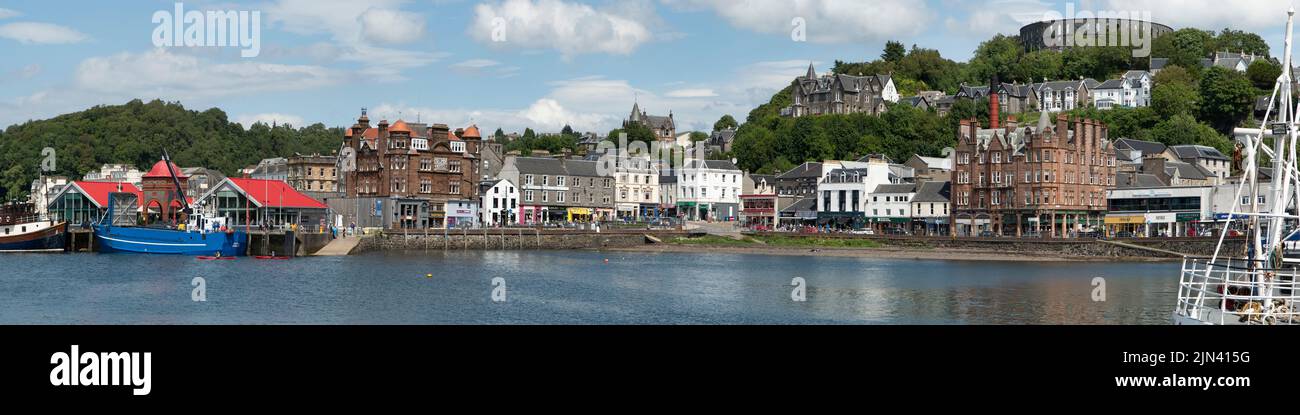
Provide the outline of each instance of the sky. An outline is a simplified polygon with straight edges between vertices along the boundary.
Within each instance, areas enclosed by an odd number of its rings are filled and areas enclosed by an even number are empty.
[[[257,32],[223,47],[199,30],[186,46],[184,21],[179,32],[155,17],[175,18],[176,1],[2,0],[0,12],[0,126],[136,99],[178,101],[190,109],[222,108],[233,121],[248,125],[260,121],[303,125],[351,126],[365,107],[371,118],[447,124],[453,128],[475,124],[485,129],[557,131],[567,124],[580,131],[608,132],[628,116],[634,101],[652,115],[674,115],[679,131],[708,130],[722,114],[743,118],[813,64],[820,74],[836,61],[876,60],[888,39],[939,50],[945,57],[965,61],[981,42],[998,33],[1015,34],[1023,24],[1041,19],[1048,11],[1066,15],[1069,10],[1149,12],[1153,20],[1177,28],[1221,29],[1227,27],[1259,33],[1280,56],[1288,0],[1099,0],[1078,2],[1015,0],[336,0],[184,1],[184,12],[236,11],[258,16]]]

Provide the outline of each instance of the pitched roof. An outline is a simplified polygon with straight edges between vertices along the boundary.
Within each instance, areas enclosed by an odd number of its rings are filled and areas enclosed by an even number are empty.
[[[519,172],[523,174],[563,175],[567,174],[562,163],[557,159],[552,158],[530,157],[519,157],[515,159],[515,165]]]
[[[462,137],[467,138],[481,138],[481,134],[479,129],[476,124],[471,126],[467,127],[462,134]]]
[[[928,181],[920,184],[916,191],[916,195],[912,198],[911,202],[949,202],[951,188],[950,182],[946,181],[941,182],[937,181]]]
[[[1169,147],[1179,158],[1185,161],[1201,158],[1220,160],[1231,160],[1227,157],[1216,148],[1200,145],[1177,145]]]
[[[405,121],[399,119],[389,128],[389,132],[393,132],[394,133],[398,132],[409,133],[412,131]]]
[[[226,180],[258,206],[295,208],[326,209],[326,205],[301,193],[284,182],[279,180],[250,179],[246,178],[227,178]],[[211,194],[222,186],[218,185],[208,192]]]
[[[74,188],[81,194],[87,197],[99,208],[106,208],[108,205],[108,194],[118,191],[119,184],[122,192],[131,193],[135,194],[139,200],[143,198],[142,191],[131,183],[107,182],[73,181],[70,186],[66,186],[61,192],[49,200],[52,203],[63,194]]]
[[[1165,167],[1166,173],[1172,175],[1173,171],[1177,171],[1180,178],[1192,180],[1203,180],[1211,176],[1212,174],[1199,165],[1183,162],[1166,161]]]
[[[929,168],[935,169],[952,170],[953,168],[952,158],[932,157],[913,155]]]
[[[1101,83],[1101,84],[1092,89],[1122,89],[1124,84],[1124,80],[1120,79],[1112,79]]]
[[[1144,188],[1165,187],[1166,185],[1156,176],[1151,174],[1135,173],[1119,173],[1117,176],[1116,188]]]
[[[1166,145],[1158,142],[1138,140],[1126,138],[1120,138],[1115,141],[1115,149],[1128,149],[1140,151],[1144,155],[1150,155],[1162,153],[1167,149]]]
[[[1169,58],[1152,58],[1150,61],[1150,69],[1155,70],[1163,69],[1168,64]]]
[[[903,183],[899,184],[879,184],[872,193],[884,194],[886,193],[891,194],[912,193],[916,191],[917,185],[913,183]]]
[[[788,171],[782,173],[777,176],[778,179],[788,179],[797,178],[816,177],[820,178],[822,176],[823,164],[819,162],[806,162]]]

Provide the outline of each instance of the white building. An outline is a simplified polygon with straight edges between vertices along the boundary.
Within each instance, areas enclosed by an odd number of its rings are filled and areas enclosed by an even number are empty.
[[[506,226],[519,223],[518,215],[519,207],[519,195],[518,188],[509,180],[502,179],[483,182],[480,194],[480,222],[486,227]]]
[[[688,159],[677,173],[677,198],[676,205],[678,213],[689,220],[738,220],[740,207],[739,197],[743,186],[743,173],[731,161]]]
[[[916,193],[917,187],[915,183],[903,183],[897,184],[888,183],[877,185],[869,194],[866,211],[867,221],[881,228],[901,228],[906,229],[910,224],[911,202]]]
[[[899,178],[891,171],[891,165],[882,161],[865,163],[860,168],[840,168],[824,172],[823,177],[818,183],[817,216],[818,224],[844,228],[860,228],[867,225],[870,211],[869,202],[870,194],[880,185],[895,183]]]
[[[479,227],[479,202],[476,200],[448,200],[445,204],[446,228],[472,228]]]
[[[617,218],[636,220],[655,217],[659,213],[660,197],[660,174],[655,164],[647,156],[624,158],[615,175],[615,206]]]
[[[1151,73],[1146,71],[1127,71],[1122,78],[1105,81],[1092,90],[1093,102],[1096,108],[1104,110],[1119,106],[1133,108],[1150,106],[1151,92],[1153,81]]]
[[[138,187],[142,184],[143,173],[139,171],[136,167],[126,164],[103,164],[98,171],[92,171],[85,174],[82,181],[102,182],[129,183]]]
[[[59,192],[70,183],[67,177],[61,176],[42,176],[33,181],[29,193],[29,198],[28,202],[33,204],[35,209],[38,214],[43,215],[47,214],[49,202],[53,196]]]
[[[1130,187],[1113,189],[1107,192],[1108,210],[1104,221],[1107,234],[1140,237],[1169,236],[1190,236],[1199,235],[1205,227],[1213,222],[1216,201],[1226,193],[1235,192],[1235,187],[1225,192],[1222,186],[1156,186],[1152,187]],[[1223,202],[1230,205],[1231,194]]]
[[[946,235],[949,229],[951,185],[949,181],[927,181],[918,185],[916,193],[911,202],[911,210],[910,214],[914,228],[918,234],[929,235]]]

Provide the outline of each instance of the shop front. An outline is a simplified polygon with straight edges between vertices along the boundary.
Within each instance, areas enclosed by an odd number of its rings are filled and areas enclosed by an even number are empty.
[[[861,229],[867,225],[867,219],[862,212],[820,212],[816,214],[816,222],[819,228],[829,230],[852,230]]]
[[[935,236],[944,236],[949,234],[949,219],[941,217],[929,217],[927,218],[915,218],[911,220],[912,234],[916,235]]]
[[[593,219],[593,210],[589,208],[577,207],[571,207],[566,210],[565,221],[576,223],[590,223]]]
[[[1116,237],[1123,233],[1125,237],[1145,236],[1146,224],[1146,214],[1108,214],[1104,219],[1104,223],[1107,235]]]

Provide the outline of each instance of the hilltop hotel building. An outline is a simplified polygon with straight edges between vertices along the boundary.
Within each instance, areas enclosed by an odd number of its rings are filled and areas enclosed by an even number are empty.
[[[962,120],[960,124],[952,189],[953,221],[957,235],[977,236],[986,230],[998,235],[1066,237],[1079,230],[1101,228],[1107,207],[1107,189],[1115,186],[1116,156],[1106,126],[1093,120],[1079,118],[1070,123],[1065,115],[1057,115],[1054,126],[1045,111],[1036,127],[1018,126],[1013,122],[1001,129],[994,120],[993,128],[982,129],[976,120]]]

